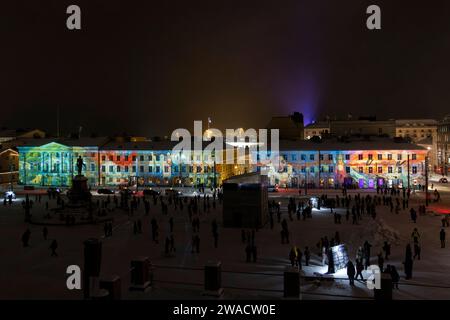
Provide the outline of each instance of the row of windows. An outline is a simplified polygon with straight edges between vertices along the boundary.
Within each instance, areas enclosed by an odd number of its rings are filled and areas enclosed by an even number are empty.
[[[374,168],[378,174],[380,174],[384,173],[382,165],[378,167],[367,167],[367,173],[372,174],[374,173]],[[417,174],[418,170],[416,166],[412,166],[412,172],[413,174]],[[334,172],[334,167],[332,166],[328,166],[328,170],[329,174]],[[362,174],[364,173],[364,167],[359,166],[361,167],[358,167],[358,172]],[[394,167],[390,166],[388,168],[388,173],[394,173]],[[346,173],[350,174],[351,170],[351,167],[347,166],[345,168]],[[315,167],[309,167],[309,172],[314,173],[315,171]],[[402,172],[402,167],[397,167],[397,173],[401,174]],[[306,166],[302,166],[301,168],[301,172],[304,173],[306,172]],[[320,172],[324,172],[325,171],[323,166],[320,166]],[[285,173],[287,170],[287,168],[285,168]]]
[[[309,154],[308,158],[306,154],[301,154],[300,156],[300,160],[305,162],[307,158],[312,161],[316,160],[315,159],[315,154]],[[389,160],[393,160],[393,156],[392,154],[388,154],[383,157],[383,154],[377,154],[377,160],[381,160],[385,159]],[[330,162],[331,161],[333,160],[334,156],[333,154],[326,154],[327,158]],[[291,160],[296,162],[298,158],[296,154],[291,154]],[[368,154],[367,157],[368,160],[374,160],[374,155],[372,154]],[[400,161],[404,158],[402,154],[397,154],[397,160]],[[322,162],[325,158],[325,155],[320,153],[319,158]],[[417,155],[416,154],[412,154],[411,156],[411,160],[415,160],[417,159]],[[363,154],[358,154],[358,160],[364,160]],[[350,154],[345,154],[345,160],[350,160]],[[284,155],[282,156],[284,160],[288,161],[288,155]]]
[[[147,167],[143,166],[139,166],[139,172],[144,173],[142,172],[157,173],[161,173],[161,166],[157,165],[158,166],[149,166]],[[129,172],[130,168],[129,166],[117,166],[109,165],[108,168],[108,172],[112,173]],[[212,167],[204,166],[202,169],[202,166],[196,166],[196,172],[202,172],[207,172],[209,173],[213,171]],[[183,165],[185,166],[181,166],[181,172],[185,173],[187,169],[190,173],[194,173],[194,166],[189,166]],[[171,170],[175,173],[178,173],[180,169],[179,166],[173,166]],[[164,172],[169,174],[171,166],[164,166]],[[137,166],[131,166],[131,172],[137,172]],[[106,172],[107,168],[106,166],[102,165],[101,170],[102,172]]]

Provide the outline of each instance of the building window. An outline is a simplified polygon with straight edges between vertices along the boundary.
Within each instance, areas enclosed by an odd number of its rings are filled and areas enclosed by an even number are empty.
[[[322,166],[320,166],[319,170],[321,171],[319,172],[324,172],[324,167]]]
[[[402,154],[397,154],[397,160],[400,161],[402,160]]]
[[[173,171],[176,173],[178,173],[178,166],[174,166]]]
[[[117,154],[116,161],[120,161],[121,157],[122,156],[118,155]]]
[[[402,167],[398,167],[398,173],[402,173]]]
[[[368,154],[368,160],[373,160],[373,154]]]
[[[377,156],[378,160],[382,160],[382,154],[378,154]]]
[[[104,160],[105,162],[106,158],[103,154],[102,159],[103,162]]]
[[[358,172],[362,174],[363,172],[363,167],[358,167]]]
[[[392,154],[388,154],[387,156],[388,160],[392,160]]]
[[[111,154],[109,157],[109,161],[113,161],[113,156]]]
[[[149,155],[148,157],[148,161],[152,161],[152,155]]]
[[[377,170],[378,174],[382,174],[383,172],[382,168],[380,165]]]
[[[186,165],[182,166],[181,165],[181,169],[184,174],[186,171]]]
[[[306,167],[304,166],[301,167],[301,172],[304,173],[306,172]]]
[[[312,173],[316,172],[315,171],[315,167],[313,166],[311,166],[309,171]]]
[[[412,168],[412,172],[413,174],[417,174],[417,166],[413,166]]]
[[[297,155],[296,154],[292,154],[291,157],[292,161],[297,161]]]
[[[148,167],[148,172],[151,172],[149,173],[153,172],[153,167],[151,166]]]
[[[328,160],[331,161],[333,160],[333,154],[329,154],[328,156]]]
[[[313,160],[314,162],[315,158],[314,154],[310,154],[310,157],[309,157],[312,162]]]
[[[160,166],[156,166],[156,173],[160,173]]]
[[[144,161],[144,156],[142,155],[140,155],[140,161]]]
[[[89,170],[93,171],[97,170],[95,168],[95,164],[93,163],[91,163],[91,169]]]
[[[141,173],[144,172],[144,166],[140,166],[140,171]]]
[[[117,166],[116,169],[117,172],[121,172],[121,167],[119,166]]]
[[[102,172],[106,172],[106,167],[103,165],[101,168]]]
[[[416,160],[417,159],[417,155],[416,154],[412,154],[412,160]]]
[[[109,172],[113,172],[113,166],[109,166]]]
[[[191,164],[189,167],[189,173],[193,173],[193,167]]]
[[[345,154],[345,160],[350,160],[350,154]]]
[[[128,161],[129,160],[129,156],[127,155],[125,155],[125,161]]]
[[[358,154],[358,160],[363,160],[363,155],[362,154]]]
[[[368,169],[368,173],[371,174],[373,173],[373,167],[369,167]]]
[[[350,168],[351,167],[347,166],[345,168],[346,173],[349,174],[350,174]]]
[[[329,166],[328,171],[329,173],[333,173],[334,171],[334,167],[333,166]]]
[[[306,155],[305,154],[301,154],[301,159],[302,161],[306,161]]]
[[[132,172],[134,172],[135,174],[136,170],[136,166],[132,166]]]
[[[195,172],[200,173],[201,171],[201,166],[197,166],[197,171]]]
[[[132,156],[132,161],[136,161],[136,156]]]
[[[389,174],[393,173],[393,169],[390,165],[388,168],[388,173],[391,173]]]

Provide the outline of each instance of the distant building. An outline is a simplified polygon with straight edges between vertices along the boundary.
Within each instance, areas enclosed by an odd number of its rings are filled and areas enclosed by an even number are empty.
[[[402,137],[408,139],[412,142],[424,147],[428,150],[429,158],[429,163],[432,171],[436,171],[438,167],[437,144],[437,129],[438,121],[433,119],[399,119],[395,121],[396,123],[396,137]]]
[[[17,139],[21,139],[40,138],[45,138],[47,134],[43,131],[38,129],[31,129],[33,130],[25,129],[3,129],[5,130],[0,130],[0,143],[7,142]]]
[[[437,130],[437,143],[436,141],[437,149],[437,168],[436,172],[446,176],[450,173],[450,115],[443,118],[443,120],[438,123]]]
[[[18,182],[19,173],[18,166],[18,159],[19,155],[17,151],[12,148],[4,145],[0,147],[0,184],[4,185],[12,183]]]
[[[294,112],[291,116],[285,116],[273,117],[267,125],[267,129],[279,129],[279,135],[280,139],[301,140],[304,136],[304,127],[303,114],[298,112]]]
[[[342,120],[329,120],[315,122],[307,125],[304,129],[304,136],[307,140],[314,136],[323,136],[325,133],[333,136],[349,136],[360,135],[383,136],[395,137],[395,120],[378,120],[374,117],[361,117],[357,120],[350,119]]]

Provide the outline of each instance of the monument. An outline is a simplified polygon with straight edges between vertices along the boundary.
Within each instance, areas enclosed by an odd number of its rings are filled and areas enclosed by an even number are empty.
[[[87,178],[82,174],[82,170],[85,165],[81,156],[79,156],[76,164],[77,170],[77,174],[72,180],[72,185],[71,189],[67,193],[68,198],[70,202],[69,202],[68,206],[85,206],[91,199],[91,194],[89,190],[87,182]]]

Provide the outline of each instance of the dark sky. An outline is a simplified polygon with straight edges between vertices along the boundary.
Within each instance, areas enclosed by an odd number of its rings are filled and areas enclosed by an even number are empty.
[[[215,1],[114,1],[47,0],[31,1],[16,0],[2,3],[0,17],[0,51],[1,125],[9,127],[37,127],[56,132],[56,106],[61,107],[61,127],[64,134],[83,126],[83,133],[109,134],[127,132],[149,136],[168,134],[177,127],[191,127],[193,120],[205,120],[211,115],[215,126],[221,128],[264,127],[272,115],[285,115],[294,111],[304,112],[306,122],[328,114],[376,115],[381,118],[402,117],[441,117],[450,111],[450,1],[375,1],[355,0],[267,1],[263,0]],[[66,30],[66,7],[71,4],[80,5],[82,12],[82,31]],[[366,7],[371,4],[380,5],[382,12],[382,30],[371,31],[366,28]]]

